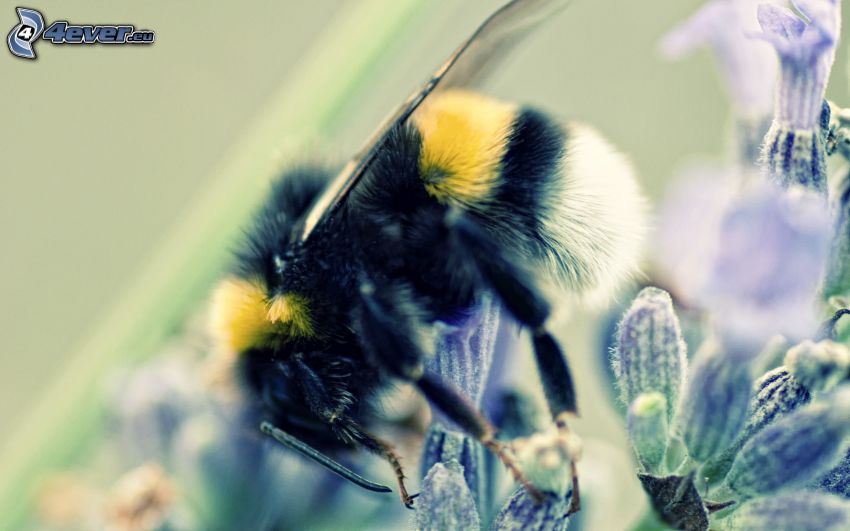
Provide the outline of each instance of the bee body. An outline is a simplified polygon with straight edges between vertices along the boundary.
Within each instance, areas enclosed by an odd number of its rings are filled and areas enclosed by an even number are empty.
[[[234,356],[232,366],[265,433],[368,490],[386,491],[324,455],[348,448],[362,448],[386,458],[395,470],[403,502],[412,503],[403,485],[404,473],[392,446],[371,433],[378,393],[397,378],[410,382],[455,423],[496,454],[533,496],[540,496],[496,437],[489,421],[455,389],[424,369],[426,359],[433,354],[434,323],[464,317],[485,293],[492,294],[519,324],[529,329],[546,398],[558,429],[566,431],[566,418],[578,410],[569,364],[546,326],[551,310],[542,288],[552,285],[570,297],[601,298],[636,270],[645,208],[628,162],[587,125],[564,124],[535,109],[504,102],[467,90],[504,47],[564,2],[548,0],[514,0],[492,15],[417,92],[402,105],[339,174],[320,168],[300,168],[282,175],[246,236],[232,273],[220,283],[212,303],[212,331],[220,350]],[[572,511],[579,507],[574,469]]]
[[[390,376],[406,376],[423,361],[403,351],[390,367],[381,367],[363,340],[361,289],[372,289],[374,298],[393,308],[392,321],[414,330],[462,314],[486,288],[479,271],[458,254],[448,229],[452,210],[468,217],[494,245],[537,277],[548,279],[577,291],[598,286],[606,260],[637,260],[632,241],[640,227],[640,202],[628,206],[631,212],[612,212],[610,190],[626,194],[636,188],[628,165],[593,132],[581,126],[564,126],[537,110],[506,104],[474,93],[451,92],[437,96],[408,123],[392,132],[380,154],[333,221],[321,228],[306,243],[293,243],[293,231],[333,174],[316,168],[294,170],[280,178],[248,237],[233,275],[221,283],[214,305],[214,331],[220,343],[240,353],[240,378],[267,418],[319,448],[356,445],[356,441],[336,436],[326,420],[344,415],[367,427],[372,414],[369,399],[387,384]],[[581,175],[584,156],[613,157],[615,162],[602,165],[616,170],[608,175]],[[594,186],[593,178],[616,183]],[[320,395],[322,404],[308,402],[312,395]],[[589,145],[596,151],[582,153],[575,150]],[[427,351],[427,338],[419,344]]]

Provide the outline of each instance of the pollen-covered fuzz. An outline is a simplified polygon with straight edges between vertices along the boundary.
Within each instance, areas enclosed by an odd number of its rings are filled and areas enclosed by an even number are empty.
[[[653,392],[640,394],[632,403],[628,411],[628,432],[631,443],[641,467],[644,472],[657,473],[663,461],[668,443],[668,429],[666,400],[661,393]]]
[[[771,494],[805,485],[837,463],[847,446],[845,438],[850,432],[850,387],[842,387],[829,397],[802,407],[766,427],[750,439],[739,452],[727,476],[727,483],[731,490],[744,498]]]
[[[817,342],[806,340],[797,345],[789,350],[785,358],[785,364],[789,370],[799,382],[812,392],[827,391],[847,379],[850,368],[850,349],[845,345],[828,340]]]
[[[513,447],[517,460],[529,481],[541,491],[553,493],[562,496],[566,496],[571,484],[570,468],[572,461],[579,459],[581,452],[581,440],[575,433],[553,429],[533,434],[529,437],[517,439],[513,443]]]
[[[840,28],[841,0],[798,0],[795,5],[807,21],[785,7],[763,4],[758,7],[758,18],[763,32],[760,37],[773,45],[780,59],[780,79],[777,90],[774,121],[764,143],[763,162],[772,176],[784,185],[803,184],[825,193],[826,176],[824,142],[825,138],[825,126],[828,122],[828,106],[824,105],[826,85],[833,62]]]
[[[714,339],[708,339],[696,354],[694,363],[689,374],[688,386],[682,399],[677,419],[678,430],[691,458],[698,462],[704,463],[731,445],[746,420],[752,389],[752,379],[747,361],[725,353]]]
[[[439,462],[433,466],[423,480],[420,494],[416,501],[416,514],[415,519],[417,529],[423,531],[452,529],[476,531],[480,530],[480,522],[473,497],[464,479],[461,465],[454,460],[444,464]]]
[[[684,376],[687,369],[686,347],[682,337],[679,321],[674,311],[670,296],[661,289],[649,287],[641,290],[625,314],[618,328],[616,345],[612,355],[612,367],[619,386],[623,403],[628,407],[641,393],[658,392],[665,398],[667,420],[671,420],[684,380]]]
[[[796,492],[749,501],[737,508],[727,517],[718,521],[718,528],[725,530],[781,531],[838,531],[850,528],[850,502],[834,495],[814,492]]]

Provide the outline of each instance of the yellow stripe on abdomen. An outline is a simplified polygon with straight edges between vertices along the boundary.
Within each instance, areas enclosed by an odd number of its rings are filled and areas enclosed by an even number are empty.
[[[427,193],[442,203],[472,206],[487,200],[495,193],[501,169],[501,160],[506,150],[516,113],[516,106],[475,93],[463,91],[449,91],[433,95],[414,116],[414,122],[422,137],[422,146],[419,162],[419,168]]]

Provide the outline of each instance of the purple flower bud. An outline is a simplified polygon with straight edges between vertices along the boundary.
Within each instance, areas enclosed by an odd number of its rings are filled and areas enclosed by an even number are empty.
[[[437,323],[436,355],[427,363],[427,371],[439,376],[468,398],[472,404],[479,407],[487,379],[499,330],[499,307],[489,296],[485,296],[479,303],[457,320]],[[423,450],[421,465],[424,476],[438,463],[458,462],[462,473],[476,502],[485,510],[490,506],[490,500],[486,498],[488,477],[484,449],[478,442],[464,433],[460,428],[437,409],[433,407],[434,420],[428,430]]]
[[[443,381],[452,385],[469,399],[473,405],[479,406],[487,380],[499,330],[500,309],[490,296],[486,296],[474,306],[457,319],[437,322],[436,326],[438,335],[435,347],[435,356],[429,360],[426,367],[427,371],[440,377]],[[457,426],[437,410],[434,410],[435,420],[442,423],[451,429],[458,430]]]
[[[454,462],[459,463],[459,471],[464,479],[475,501],[484,512],[491,506],[490,501],[485,494],[490,492],[487,484],[490,478],[489,471],[486,465],[486,451],[483,446],[463,432],[448,430],[440,423],[435,423],[430,426],[426,435],[421,461],[422,475],[426,475],[436,464]]]
[[[629,408],[628,415],[628,431],[630,440],[643,472],[658,473],[666,452],[668,441],[668,430],[666,400],[662,394],[654,392],[639,395],[633,402]]]
[[[447,529],[470,530],[480,530],[480,523],[474,500],[461,471],[461,465],[455,461],[451,461],[445,464],[439,462],[433,466],[423,480],[420,495],[416,500],[416,527],[420,530],[442,530]]]
[[[813,492],[796,492],[752,500],[738,507],[728,516],[718,521],[718,528],[726,530],[767,530],[822,531],[838,531],[850,528],[850,502],[833,495]]]
[[[552,493],[545,493],[545,500],[541,503],[535,502],[523,488],[518,488],[499,512],[491,526],[491,531],[562,531],[568,528],[569,520],[568,513],[571,500],[571,491],[563,496]]]
[[[803,406],[766,427],[751,438],[739,452],[730,470],[726,480],[730,489],[743,497],[767,495],[805,485],[837,463],[844,451],[844,439],[850,431],[850,387],[842,387],[826,399]]]
[[[713,481],[722,479],[728,471],[737,454],[747,441],[766,426],[802,405],[810,402],[811,398],[809,391],[796,380],[785,367],[779,367],[763,375],[754,386],[754,394],[750,407],[749,417],[734,443],[704,467],[700,472]]]
[[[814,482],[814,487],[820,490],[839,495],[845,498],[850,498],[850,447],[848,449],[838,465],[827,472]]]
[[[708,339],[697,353],[689,375],[688,384],[680,406],[677,419],[678,430],[691,458],[702,463],[724,450],[733,443],[746,419],[751,396],[752,380],[748,363],[744,360],[725,354],[714,340]]]
[[[612,355],[612,367],[619,386],[623,403],[629,406],[641,393],[654,392],[661,393],[666,401],[666,416],[670,421],[682,386],[687,365],[686,351],[677,316],[674,311],[670,297],[666,292],[657,288],[649,287],[641,291],[625,314],[617,332],[617,344]]]

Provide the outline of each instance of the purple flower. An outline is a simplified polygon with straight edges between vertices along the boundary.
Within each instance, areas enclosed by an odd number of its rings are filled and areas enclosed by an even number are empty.
[[[765,184],[750,190],[726,213],[721,226],[716,252],[707,280],[700,289],[700,302],[711,310],[724,336],[724,343],[737,350],[756,353],[768,338],[779,332],[793,340],[808,337],[816,331],[818,323],[814,305],[818,283],[824,268],[830,235],[829,213],[821,196],[800,189],[784,192]]]
[[[773,45],[780,59],[781,72],[775,100],[774,122],[764,141],[762,161],[769,173],[783,185],[804,184],[824,193],[826,186],[826,173],[824,141],[829,118],[829,109],[824,102],[826,85],[833,62],[840,28],[840,0],[797,0],[794,4],[806,21],[787,8],[767,4],[759,5],[758,18],[763,32],[758,36]]]
[[[749,38],[747,34],[757,29],[756,13],[759,0],[712,0],[707,2],[689,19],[668,33],[660,43],[661,53],[667,57],[677,59],[689,53],[698,47],[709,46],[715,55],[737,113],[744,116],[757,117],[769,114],[772,102],[772,95],[776,73],[776,63],[772,60],[770,48],[763,43]]]
[[[426,370],[438,376],[445,382],[453,386],[470,400],[471,404],[479,407],[487,380],[499,330],[500,307],[489,296],[485,296],[479,303],[458,319],[437,323],[436,355],[427,363]],[[488,476],[483,447],[437,409],[432,407],[434,419],[426,435],[421,464],[422,475],[430,474],[436,464],[457,461],[459,471],[465,479],[477,503],[485,510],[489,507],[490,500],[486,499]]]
[[[735,171],[729,168],[706,165],[699,165],[684,169],[673,181],[659,210],[656,235],[653,239],[655,249],[654,253],[656,264],[676,298],[690,304],[696,302],[700,287],[704,285],[710,273],[712,260],[720,243],[721,230],[724,213],[732,202],[740,185]]]
[[[827,80],[835,57],[835,50],[840,28],[840,0],[797,0],[792,3],[807,20],[803,20],[788,8],[767,4],[760,5],[758,9],[758,19],[763,32],[760,37],[773,45],[779,55],[781,66],[780,82],[776,100],[776,121],[795,129],[813,129],[819,122]]]

